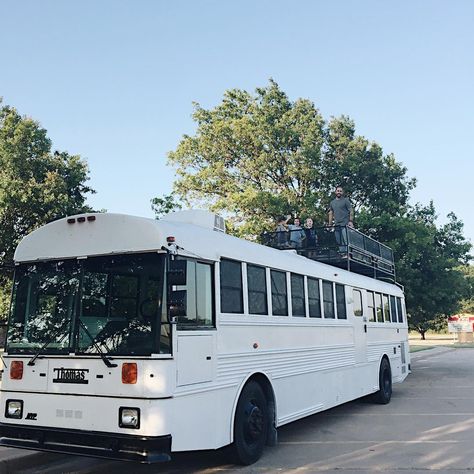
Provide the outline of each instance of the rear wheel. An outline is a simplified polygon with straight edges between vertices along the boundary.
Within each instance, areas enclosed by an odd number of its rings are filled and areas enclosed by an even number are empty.
[[[268,413],[267,400],[261,387],[256,381],[250,381],[244,387],[241,393],[237,406],[234,423],[234,442],[231,448],[234,461],[239,464],[248,465],[257,461],[261,456],[265,447],[268,429]]]
[[[387,404],[390,402],[392,393],[392,378],[391,369],[389,361],[385,358],[383,358],[380,365],[379,376],[379,390],[375,393],[373,398],[376,403],[383,404]]]

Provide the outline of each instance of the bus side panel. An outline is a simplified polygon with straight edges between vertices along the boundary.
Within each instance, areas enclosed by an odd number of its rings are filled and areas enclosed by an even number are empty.
[[[407,366],[408,367],[406,354],[408,350],[408,343],[407,328],[398,329],[398,332],[391,328],[369,324],[368,329],[368,334],[367,353],[368,361],[379,364],[383,355],[387,355],[390,362],[392,373],[392,379],[393,383],[402,382],[408,374]],[[378,390],[378,377],[374,381],[374,390]],[[376,375],[378,376],[378,364]],[[404,354],[401,353],[404,349]]]
[[[278,395],[278,427],[301,418],[336,406],[358,398],[372,392],[366,381],[370,379],[372,373],[375,369],[375,364],[366,364],[357,368],[349,367],[328,371],[317,372],[279,379],[274,382],[275,390]]]
[[[190,391],[186,393],[177,393],[173,401],[173,434],[172,451],[184,451],[208,449],[217,449],[231,443],[231,433],[230,428],[232,420],[233,403],[236,397],[238,386],[217,388],[218,387],[198,393]]]

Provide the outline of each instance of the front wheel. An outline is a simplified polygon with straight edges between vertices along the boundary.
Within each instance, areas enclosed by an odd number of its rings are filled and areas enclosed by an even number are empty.
[[[376,403],[383,404],[387,404],[390,402],[392,394],[392,378],[391,369],[389,361],[384,357],[381,362],[379,373],[379,390],[375,393],[373,398]]]
[[[250,381],[244,387],[241,393],[237,406],[234,423],[234,442],[231,448],[234,460],[237,464],[250,465],[257,461],[262,455],[266,442],[268,426],[268,413],[267,400],[261,387],[256,381]]]

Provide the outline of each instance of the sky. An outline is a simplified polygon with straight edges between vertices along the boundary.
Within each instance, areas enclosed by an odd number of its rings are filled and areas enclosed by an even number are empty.
[[[304,1],[258,0],[181,1],[59,0],[0,0],[0,94],[4,103],[39,121],[53,141],[53,148],[82,156],[90,167],[90,185],[98,192],[88,200],[95,209],[153,217],[149,199],[171,192],[175,171],[166,165],[168,151],[174,150],[183,134],[192,134],[196,128],[191,118],[193,100],[210,109],[219,103],[226,88],[240,88],[253,91],[273,78],[292,100],[302,97],[312,100],[326,119],[344,114],[354,119],[358,133],[380,144],[386,153],[393,153],[419,183],[412,193],[412,202],[428,203],[432,199],[443,223],[448,212],[454,211],[465,223],[465,234],[474,244],[474,224],[472,191],[474,172],[474,2],[469,0],[402,0],[397,2],[361,0]]]

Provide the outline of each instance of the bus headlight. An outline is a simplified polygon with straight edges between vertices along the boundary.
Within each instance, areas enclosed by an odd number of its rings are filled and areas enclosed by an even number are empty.
[[[7,400],[6,405],[5,417],[9,418],[20,419],[22,418],[23,410],[23,401],[19,400]]]
[[[140,425],[140,409],[138,408],[121,407],[119,411],[119,426],[123,428],[139,429]]]

